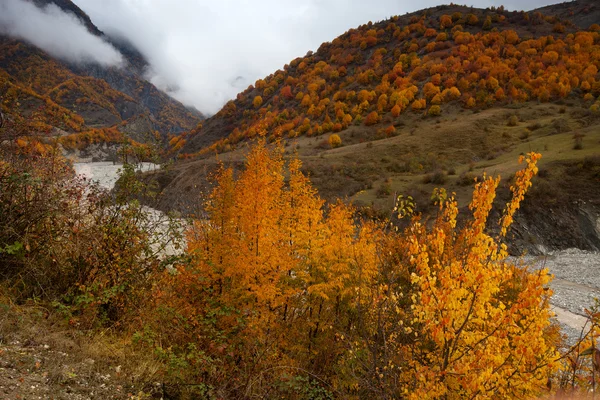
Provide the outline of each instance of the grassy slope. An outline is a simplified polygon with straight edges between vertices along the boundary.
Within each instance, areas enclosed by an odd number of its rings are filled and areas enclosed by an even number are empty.
[[[447,175],[444,186],[456,191],[461,199],[470,192],[469,186],[457,184],[461,174],[470,171],[475,175],[486,173],[507,176],[516,171],[518,155],[535,150],[543,154],[541,168],[559,161],[582,160],[588,156],[600,154],[600,122],[588,116],[584,103],[573,101],[565,105],[529,103],[521,104],[516,108],[509,106],[476,112],[459,109],[452,114],[433,118],[424,118],[416,114],[408,114],[396,131],[396,136],[382,139],[376,128],[356,126],[339,133],[343,146],[331,150],[326,143],[326,137],[302,137],[286,141],[286,151],[290,154],[297,152],[304,163],[304,169],[325,198],[346,197],[367,204],[373,203],[383,207],[391,201],[392,195],[377,195],[377,190],[386,180],[390,180],[392,192],[407,193],[413,190],[429,192],[440,184],[424,183],[426,175],[436,170],[444,171]],[[184,190],[188,186],[199,185],[206,171],[216,164],[217,159],[227,162],[242,163],[246,150],[242,148],[213,158],[183,162],[172,167],[171,176],[179,176],[179,184]],[[582,150],[574,150],[573,135],[578,132],[584,134]],[[520,117],[517,126],[508,126],[507,121],[512,114]]]

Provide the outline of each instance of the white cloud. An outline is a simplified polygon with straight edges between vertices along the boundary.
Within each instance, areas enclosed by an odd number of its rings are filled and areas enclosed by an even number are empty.
[[[223,104],[256,80],[272,73],[293,59],[319,47],[322,42],[330,41],[350,28],[366,23],[437,5],[443,0],[422,0],[418,2],[403,0],[212,0],[74,0],[105,33],[126,38],[144,54],[151,66],[150,77],[155,84],[186,104],[194,106],[206,114],[216,113]],[[509,9],[530,9],[547,4],[553,0],[472,0],[470,5],[481,7],[504,4]]]
[[[1,0],[0,5],[0,33],[10,36],[23,39],[44,50],[54,56],[72,62],[92,62],[107,66],[120,66],[123,62],[123,57],[115,48],[98,37],[90,33],[77,17],[69,13],[64,12],[53,3],[41,9],[29,2],[22,0]]]

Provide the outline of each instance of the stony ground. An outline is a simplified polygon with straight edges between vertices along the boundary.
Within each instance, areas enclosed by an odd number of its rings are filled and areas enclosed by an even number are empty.
[[[556,316],[563,328],[564,333],[568,335],[570,343],[574,343],[580,335],[586,324],[585,311],[595,304],[595,299],[600,299],[600,253],[582,251],[575,249],[553,252],[543,257],[526,257],[524,260],[527,264],[531,264],[538,268],[546,267],[555,277],[551,284],[553,292],[551,303],[555,308]]]
[[[34,305],[16,306],[0,297],[0,400],[19,400],[52,399],[56,400],[113,399],[145,399],[162,397],[160,384],[152,383],[152,373],[156,370],[154,365],[138,357],[135,364],[127,361],[131,347],[124,343],[118,343],[108,337],[92,337],[73,329],[63,320],[45,310]],[[141,393],[142,388],[146,394]]]

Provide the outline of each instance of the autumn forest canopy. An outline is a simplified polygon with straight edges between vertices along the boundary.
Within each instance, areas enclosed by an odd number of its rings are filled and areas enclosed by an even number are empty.
[[[397,17],[352,29],[329,43],[324,43],[316,52],[294,60],[280,70],[252,85],[230,102],[214,117],[171,143],[177,148],[182,148],[182,157],[193,155],[203,146],[199,153],[228,151],[242,140],[254,137],[263,128],[269,129],[269,139],[319,135],[343,130],[353,125],[392,127],[408,113],[419,113],[435,117],[459,107],[469,109],[484,109],[492,106],[533,100],[546,102],[573,96],[584,98],[591,110],[598,111],[597,98],[600,94],[598,79],[600,25],[594,24],[583,30],[570,22],[536,12],[508,12],[501,7],[482,10],[456,6],[440,6],[411,16]],[[220,135],[225,136],[211,144],[211,139]]]

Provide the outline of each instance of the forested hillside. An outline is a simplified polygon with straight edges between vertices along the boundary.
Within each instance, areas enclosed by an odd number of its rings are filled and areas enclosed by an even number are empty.
[[[456,108],[481,109],[529,101],[549,102],[574,96],[585,99],[594,111],[600,107],[595,103],[600,93],[598,70],[600,24],[591,23],[583,28],[566,19],[534,12],[507,12],[502,7],[483,10],[459,6],[440,6],[407,16],[397,16],[385,21],[366,24],[351,30],[330,42],[322,44],[316,52],[293,60],[282,69],[258,81],[225,106],[218,114],[205,122],[202,128],[185,135],[175,145],[182,148],[182,156],[227,151],[241,141],[253,137],[261,130],[269,130],[269,139],[319,135],[347,130],[351,126],[374,126],[389,136],[394,134],[396,125],[406,118],[406,114],[417,113],[436,117],[454,113]],[[597,5],[591,4],[578,12],[594,17],[598,15]]]
[[[147,66],[146,62],[136,50],[126,44],[115,43],[125,60],[125,65],[111,67],[96,65],[89,62],[69,62],[53,57],[27,42],[0,35],[0,95],[2,99],[2,110],[9,120],[18,120],[26,124],[28,128],[49,137],[58,137],[62,145],[68,150],[84,148],[93,143],[120,143],[127,138],[137,143],[161,142],[170,136],[193,128],[203,117],[195,110],[189,109],[160,91],[144,78],[144,70]],[[88,16],[70,1],[36,1],[39,6],[55,4],[65,11],[74,15],[83,22],[89,31],[96,36],[106,38],[91,21]],[[18,136],[18,132],[12,132],[12,136]]]

